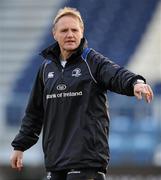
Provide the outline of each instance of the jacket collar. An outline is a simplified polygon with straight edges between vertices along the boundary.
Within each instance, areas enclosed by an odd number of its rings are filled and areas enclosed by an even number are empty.
[[[42,56],[46,59],[49,59],[53,61],[59,61],[60,63],[60,48],[58,42],[57,42],[53,44],[43,50],[40,54]],[[68,62],[71,61],[75,60],[75,58],[76,58],[82,54],[83,50],[83,49],[87,47],[87,41],[84,37],[83,39],[82,37],[81,42],[79,46],[76,50],[67,60]]]

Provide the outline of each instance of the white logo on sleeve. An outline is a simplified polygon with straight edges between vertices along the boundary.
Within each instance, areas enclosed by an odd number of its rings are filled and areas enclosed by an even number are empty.
[[[77,68],[73,70],[72,73],[73,78],[74,77],[78,77],[82,75],[81,73],[81,69],[79,68]]]
[[[48,78],[53,78],[54,76],[54,72],[49,72],[48,74]]]

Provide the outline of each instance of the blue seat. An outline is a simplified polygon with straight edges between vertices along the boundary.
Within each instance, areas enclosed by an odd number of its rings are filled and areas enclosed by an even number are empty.
[[[150,134],[140,133],[139,134],[135,134],[132,141],[132,150],[133,148],[132,155],[132,160],[134,164],[143,165],[152,165],[153,161],[153,157],[155,152],[156,147],[158,143],[158,137],[154,134],[155,135]]]
[[[129,133],[131,131],[132,123],[131,119],[129,117],[125,116],[116,116],[118,117],[113,117],[110,122],[110,129],[113,133],[114,132]]]
[[[151,134],[151,135],[159,133],[159,121],[157,121],[154,117],[150,116],[146,116],[148,117],[144,117],[143,119],[135,120],[133,123],[133,131],[136,133],[142,133]]]
[[[127,134],[117,133],[112,133],[114,132],[110,133],[109,143],[110,149],[111,159],[111,163],[112,165],[116,165],[127,164],[131,162],[132,145],[131,144],[132,140],[132,136]]]

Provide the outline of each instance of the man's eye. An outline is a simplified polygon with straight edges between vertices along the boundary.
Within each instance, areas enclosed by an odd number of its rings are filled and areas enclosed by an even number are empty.
[[[66,31],[68,30],[65,29],[61,30],[61,32],[68,32]]]
[[[75,32],[79,31],[76,29],[71,30],[74,32]]]

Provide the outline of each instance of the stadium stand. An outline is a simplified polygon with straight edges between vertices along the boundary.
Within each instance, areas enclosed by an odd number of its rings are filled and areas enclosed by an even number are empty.
[[[18,126],[21,120],[20,120],[23,114],[23,110],[26,104],[25,99],[27,95],[14,90],[15,83],[16,83],[23,73],[27,73],[26,80],[28,76],[28,72],[25,70],[28,64],[32,64],[31,60],[33,56],[37,50],[37,47],[41,46],[42,38],[48,29],[47,28],[52,21],[54,14],[59,8],[62,1],[61,0],[55,1],[50,0],[46,1],[40,0],[39,2],[30,0],[26,1],[21,0],[17,0],[13,1],[6,0],[0,2],[0,64],[0,128],[0,167],[9,163],[9,159],[10,147],[11,140],[17,131]],[[26,83],[23,82],[19,88],[25,86]],[[32,154],[37,158],[37,153]],[[38,152],[40,148],[36,148],[36,152]],[[2,173],[0,168],[0,179]],[[28,160],[33,161],[29,156]],[[43,160],[39,156],[39,161]],[[30,85],[26,87],[29,89]],[[34,70],[32,72],[34,75]],[[36,164],[37,159],[35,159]]]
[[[146,30],[159,1],[160,0],[150,0],[147,4],[147,0],[137,0],[133,1],[125,0],[101,0],[103,1],[88,0],[88,3],[84,0],[79,1],[71,0],[66,2],[61,6],[71,6],[79,9],[85,22],[86,30],[85,35],[89,41],[89,46],[99,51],[122,66],[126,66],[135,52]],[[161,132],[161,122],[159,127],[153,115],[153,110],[150,106],[143,102],[138,103],[135,99],[116,95],[109,93],[111,118],[110,140],[111,154],[111,163],[114,165],[118,165],[123,163],[144,164],[153,164],[153,158],[156,146],[160,141],[159,137]],[[30,11],[34,12],[36,11],[34,7],[41,8],[36,10],[40,12],[43,8],[44,18],[44,25],[40,20],[39,16],[36,16],[32,22],[35,25],[33,29],[30,29],[31,36],[26,36],[24,29],[18,33],[14,29],[16,44],[11,44],[11,50],[9,51],[16,53],[10,55],[15,59],[14,63],[16,68],[21,61],[23,61],[19,67],[22,71],[15,75],[18,76],[14,82],[12,79],[12,92],[6,108],[7,123],[11,126],[17,126],[19,123],[24,112],[27,97],[32,85],[35,73],[42,60],[38,54],[40,50],[54,42],[50,32],[45,30],[45,28],[50,29],[51,25],[48,20],[51,19],[52,12],[52,1],[47,5],[45,1],[45,12],[43,6],[41,7],[35,5]],[[20,33],[24,38],[24,44],[19,44],[17,40]],[[156,85],[156,92],[161,93],[160,89]],[[51,13],[45,13],[49,7]],[[42,29],[38,36],[36,31]],[[19,53],[20,49],[23,56],[20,57]],[[5,69],[12,69],[12,63],[10,68],[6,67]],[[6,57],[11,61],[11,57]],[[26,20],[21,17],[22,21]],[[29,23],[25,26],[29,27]],[[11,81],[11,77],[7,78]]]
[[[139,44],[136,51],[132,56],[128,62],[127,67],[137,73],[141,73],[147,77],[148,82],[152,85],[154,85],[154,93],[156,88],[156,85],[154,84],[159,84],[161,81],[161,38],[160,29],[161,15],[160,16],[161,8],[161,2],[160,2],[157,7],[152,17],[152,19],[149,23],[148,27],[143,36],[140,43]],[[157,90],[156,93],[158,92]]]
[[[0,55],[2,60],[1,73],[3,77],[0,78],[1,87],[1,91],[5,92],[10,91],[10,87],[12,87],[15,81],[20,74],[19,72],[24,70],[28,63],[35,50],[35,47],[39,46],[39,40],[43,35],[46,31],[46,26],[48,26],[51,16],[52,18],[54,8],[57,9],[56,2],[54,3],[50,0],[48,2],[41,1],[38,7],[37,3],[29,0],[28,2],[17,0],[13,2],[7,1],[2,1],[0,8],[0,17],[1,21],[0,30],[0,35],[1,45],[0,47],[1,53]]]
[[[11,103],[11,107],[7,108],[6,115],[13,115],[10,120],[10,124],[15,124],[20,121],[19,118],[23,115],[21,109],[25,107],[25,95],[21,93],[23,93],[25,88],[25,93],[29,92],[34,76],[35,71],[37,70],[38,66],[41,62],[40,57],[35,55],[37,61],[32,61],[33,56],[37,50],[37,47],[41,46],[42,41],[39,41],[46,33],[48,25],[52,23],[52,19],[54,12],[56,12],[59,7],[59,3],[51,1],[45,2],[41,1],[38,7],[36,2],[30,1],[27,2],[18,0],[10,3],[7,1],[2,4],[0,13],[3,24],[1,30],[1,37],[2,43],[1,50],[2,54],[1,55],[3,66],[0,73],[2,74],[0,79],[2,95],[4,92],[7,99],[7,96],[10,100],[8,107]],[[14,88],[16,83],[18,85],[18,89]],[[16,106],[13,109],[12,106]],[[17,113],[14,115],[15,111]],[[28,66],[30,67],[28,70]]]

